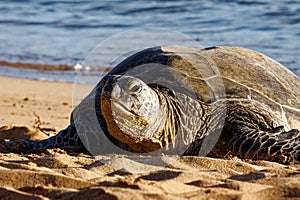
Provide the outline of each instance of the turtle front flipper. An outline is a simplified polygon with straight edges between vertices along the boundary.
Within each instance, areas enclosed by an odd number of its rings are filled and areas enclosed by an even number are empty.
[[[244,126],[241,127],[237,126],[233,131],[233,136],[231,140],[227,142],[229,150],[233,152],[241,158],[248,159],[260,159],[279,162],[282,163],[289,163],[293,161],[300,161],[300,131],[295,129],[285,132],[283,126],[281,126],[265,131],[248,128]]]
[[[40,152],[46,149],[53,148],[55,148],[74,147],[74,149],[78,148],[82,148],[81,142],[77,134],[76,129],[74,124],[73,123],[70,125],[65,129],[59,132],[58,134],[47,139],[41,140],[12,140],[4,142],[4,145],[7,147],[8,151],[15,153],[22,153],[27,154],[29,153]]]

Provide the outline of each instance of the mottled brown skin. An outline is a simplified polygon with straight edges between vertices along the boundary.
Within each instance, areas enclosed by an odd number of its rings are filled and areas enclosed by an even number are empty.
[[[73,141],[72,145],[84,147],[76,132],[78,126],[88,129],[89,125],[88,113],[96,111],[97,119],[106,136],[115,144],[125,150],[135,152],[150,152],[162,148],[176,149],[176,146],[185,145],[185,152],[176,152],[185,155],[202,155],[203,149],[213,156],[222,157],[229,153],[248,159],[261,159],[287,163],[294,161],[300,161],[300,79],[286,68],[270,58],[255,51],[237,47],[214,47],[202,49],[178,46],[164,46],[146,49],[131,56],[116,66],[108,75],[103,78],[92,93],[73,111],[73,121],[68,129],[62,131],[56,136],[45,141],[17,141],[25,145],[21,152],[27,153],[37,148],[59,147],[70,144],[61,142],[66,140],[65,134],[73,136],[68,138]],[[144,93],[140,93],[138,98],[125,89],[122,94],[131,98],[125,98],[118,102],[125,105],[129,99],[132,108],[126,107],[116,112],[111,106],[119,91],[114,90],[121,76],[128,76],[128,80],[137,84],[141,81],[147,84],[138,89],[151,89],[158,96],[162,112],[160,123],[164,123],[154,132],[146,135],[142,133],[136,134],[141,126],[155,126],[157,122],[149,122],[149,116],[140,116],[138,108],[134,111],[134,101],[141,102]],[[140,125],[135,127],[122,127],[117,118],[118,114],[122,114],[129,124],[134,123]],[[10,149],[14,148],[16,141],[12,141],[6,144]],[[96,139],[99,133],[92,128],[94,134]],[[92,98],[96,102],[89,104]],[[77,123],[76,129],[72,124]],[[174,141],[173,146],[168,144]],[[217,138],[219,140],[211,142]]]

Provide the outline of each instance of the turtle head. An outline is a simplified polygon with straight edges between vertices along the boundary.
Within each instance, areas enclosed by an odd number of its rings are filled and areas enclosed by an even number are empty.
[[[166,119],[166,112],[164,108],[157,92],[140,79],[130,76],[108,76],[103,87],[101,97],[101,110],[106,122],[109,133],[111,135],[116,139],[130,146],[131,149],[138,152],[147,152],[155,150],[162,146],[159,138],[164,126]]]

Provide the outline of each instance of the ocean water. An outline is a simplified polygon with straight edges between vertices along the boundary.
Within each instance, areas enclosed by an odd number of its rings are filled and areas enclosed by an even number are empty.
[[[77,72],[60,70],[56,71],[43,71],[39,70],[16,68],[11,67],[26,63],[34,64],[38,68],[45,65],[55,66],[60,65],[74,66],[78,63],[84,63],[84,60],[97,45],[102,44],[116,34],[126,35],[123,31],[152,27],[163,28],[168,30],[182,33],[189,37],[203,47],[218,45],[236,45],[259,51],[277,60],[300,76],[300,0],[283,0],[279,1],[267,0],[214,0],[210,1],[184,0],[173,1],[169,0],[142,0],[138,1],[124,0],[101,1],[85,0],[70,1],[42,0],[1,0],[0,5],[0,64],[0,75],[36,79],[47,79],[59,81],[74,81]],[[185,44],[185,37],[175,37],[171,35],[160,35],[158,30],[154,35],[146,30],[143,34],[134,34],[124,37],[118,37],[112,41],[113,45],[109,47],[100,46],[98,59],[103,60],[113,59],[120,56],[118,50],[124,48],[130,50],[131,43],[141,47],[153,44],[162,44],[166,41],[171,40],[176,43]]]

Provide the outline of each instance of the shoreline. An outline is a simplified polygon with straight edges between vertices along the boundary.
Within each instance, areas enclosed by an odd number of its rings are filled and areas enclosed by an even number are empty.
[[[19,68],[28,69],[32,69],[48,71],[62,70],[66,71],[75,70],[73,66],[67,65],[55,65],[39,64],[25,63],[19,62],[15,62],[1,61],[0,59],[0,66],[12,67]]]
[[[44,81],[57,82],[82,84],[91,85],[96,85],[101,77],[109,71],[111,70],[111,68],[105,67],[88,67],[84,70],[80,64],[79,64],[69,70],[64,70],[64,65],[42,65],[38,64],[16,63],[10,63],[10,66],[0,65],[0,77],[8,77],[22,79],[31,80]],[[67,68],[71,66],[66,65]]]
[[[22,69],[29,69],[45,71],[71,71],[82,70],[82,65],[81,67],[77,65],[81,65],[78,63],[73,66],[74,65],[60,64],[53,65],[47,64],[30,63],[16,62],[12,62],[0,60],[0,66],[5,67],[10,67]],[[83,71],[110,71],[110,69],[109,67],[101,66],[89,66]]]

